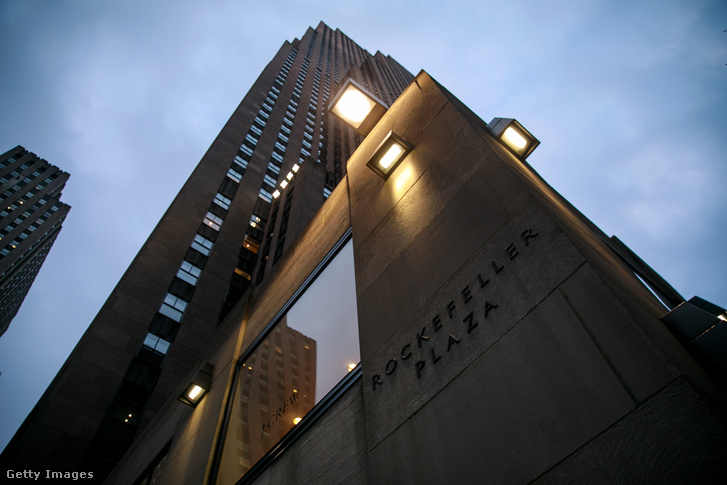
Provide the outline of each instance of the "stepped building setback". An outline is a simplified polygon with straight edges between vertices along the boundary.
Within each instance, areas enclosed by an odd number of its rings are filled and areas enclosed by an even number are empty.
[[[725,417],[727,361],[722,352],[727,333],[725,309],[695,297],[688,301],[615,237],[609,237],[555,191],[525,161],[538,142],[519,122],[505,117],[484,122],[423,70],[415,77],[388,55],[371,54],[323,23],[283,45],[244,98],[178,194],[62,368],[0,458],[5,469],[92,473],[94,481],[112,484],[433,483],[716,482],[727,458]],[[368,111],[348,119],[339,106],[345,100]]]

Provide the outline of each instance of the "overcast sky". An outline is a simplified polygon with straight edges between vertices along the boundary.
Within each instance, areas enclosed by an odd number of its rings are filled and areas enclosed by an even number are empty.
[[[284,41],[298,37],[321,20],[342,31],[371,53],[379,50],[394,57],[414,75],[423,68],[487,122],[496,116],[516,118],[542,142],[528,161],[556,189],[607,233],[617,235],[687,298],[697,295],[727,307],[727,205],[724,191],[727,174],[727,2],[720,0],[427,1],[263,1],[0,0],[0,153],[19,144],[72,174],[61,199],[73,207],[57,240],[17,317],[0,341],[0,449],[4,447],[65,360],[181,186],[251,85]]]

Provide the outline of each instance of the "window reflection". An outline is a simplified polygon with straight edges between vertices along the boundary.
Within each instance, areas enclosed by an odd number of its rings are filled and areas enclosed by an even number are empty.
[[[350,240],[321,273],[300,298],[274,326],[267,336],[245,360],[238,371],[232,411],[229,420],[217,483],[223,485],[235,483],[287,433],[353,369],[360,360],[359,351],[352,245]]]

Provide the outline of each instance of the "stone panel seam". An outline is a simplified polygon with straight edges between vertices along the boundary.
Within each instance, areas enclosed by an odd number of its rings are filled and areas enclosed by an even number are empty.
[[[684,379],[691,388],[697,392],[688,380],[682,376],[677,376],[642,402],[637,404],[633,409],[615,421],[609,426],[574,450],[568,455],[528,483],[532,484],[537,482],[544,477],[575,456],[581,451],[607,433],[616,428],[624,421],[628,419],[634,414],[639,411],[644,407],[648,405],[661,394],[666,391],[672,386],[676,386],[678,381]]]
[[[582,317],[571,302],[568,296],[560,285],[558,289],[569,307],[593,343],[625,390],[636,406],[639,402],[635,395],[629,387],[620,372],[616,368],[611,359],[590,330]],[[575,270],[577,271],[586,265],[585,261]]]
[[[528,317],[532,313],[537,309],[539,305],[560,289],[560,284],[540,300],[527,312],[509,329],[484,350],[468,365],[462,369],[445,385],[420,406],[417,410],[413,412],[397,426],[384,436],[372,447],[367,451],[370,453],[416,415],[419,411],[431,402],[445,390],[464,373],[479,361],[485,354],[510,333]],[[564,278],[561,284],[566,281],[578,270],[579,266],[571,274]],[[660,390],[654,394],[659,394]],[[365,408],[365,400],[364,402],[364,410]]]

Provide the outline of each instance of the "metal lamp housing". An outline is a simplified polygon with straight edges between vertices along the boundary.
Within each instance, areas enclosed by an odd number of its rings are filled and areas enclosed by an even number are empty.
[[[179,397],[178,400],[193,407],[197,405],[210,390],[212,383],[214,366],[209,363],[205,363]]]
[[[509,118],[494,118],[487,126],[487,128],[493,136],[516,156],[524,161],[540,143],[537,139],[516,120]]]
[[[387,179],[414,147],[392,131],[391,130],[369,161],[367,162],[367,166],[383,178]]]

